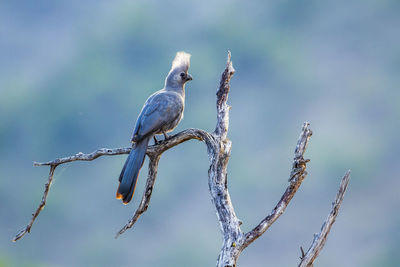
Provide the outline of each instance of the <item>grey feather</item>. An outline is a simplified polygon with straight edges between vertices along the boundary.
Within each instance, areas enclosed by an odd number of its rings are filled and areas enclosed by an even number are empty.
[[[185,94],[185,83],[193,78],[187,73],[190,63],[190,54],[183,52],[178,52],[172,64],[171,69],[166,78],[164,88],[156,92],[149,97],[145,103],[137,119],[133,134],[132,141],[136,143],[129,156],[122,170],[119,178],[120,184],[117,193],[117,198],[122,198],[126,205],[131,199],[133,195],[138,175],[143,163],[148,143],[152,136],[172,131],[178,124],[183,117]]]

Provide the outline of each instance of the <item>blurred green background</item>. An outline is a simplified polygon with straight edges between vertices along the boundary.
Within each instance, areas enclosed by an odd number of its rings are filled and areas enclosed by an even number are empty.
[[[243,252],[238,262],[239,266],[298,266],[301,246],[308,247],[329,212],[341,178],[347,169],[352,169],[352,178],[339,215],[324,249],[316,262],[316,266],[398,266],[400,245],[399,223],[400,187],[399,171],[400,129],[400,1],[201,1],[154,1],[102,0],[77,1],[0,1],[0,266],[214,266],[222,241],[213,206],[208,193],[207,177],[208,161],[205,146],[197,141],[187,142],[165,153],[160,162],[159,173],[150,206],[134,227],[115,241],[114,235],[133,213],[139,202],[146,177],[146,166],[142,171],[134,200],[127,207],[115,198],[117,179],[126,156],[103,157],[91,162],[77,162],[59,167],[45,208],[28,235],[16,243],[10,241],[29,220],[40,201],[48,173],[48,167],[32,167],[32,161],[44,161],[81,152],[90,152],[98,148],[128,146],[136,117],[147,97],[162,86],[176,51],[184,50],[192,54],[191,73],[195,79],[187,85],[185,117],[176,130],[194,127],[212,131],[215,125],[215,94],[226,59],[226,51],[230,48],[236,73],[233,79],[229,102],[232,107],[229,137],[234,142],[229,168],[229,187],[236,213],[243,222],[242,229],[248,231],[270,212],[286,188],[295,146],[303,121],[310,121],[313,134],[306,156],[312,160],[308,166],[308,176],[284,214],[266,233]]]

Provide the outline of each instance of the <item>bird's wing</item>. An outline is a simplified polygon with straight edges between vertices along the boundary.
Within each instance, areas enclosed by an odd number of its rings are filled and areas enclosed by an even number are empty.
[[[182,111],[182,105],[176,96],[166,93],[159,93],[149,98],[146,102],[138,118],[135,130],[133,140],[136,136],[140,139],[150,134],[154,134],[159,131],[165,125],[175,120],[177,116],[179,116]]]

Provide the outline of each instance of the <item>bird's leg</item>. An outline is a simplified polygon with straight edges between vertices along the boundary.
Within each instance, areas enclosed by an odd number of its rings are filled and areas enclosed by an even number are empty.
[[[134,136],[131,140],[132,148],[135,148],[136,144],[136,141],[134,140]]]
[[[157,145],[158,145],[160,141],[159,142],[154,134],[153,138],[154,140],[154,144]]]
[[[167,140],[169,137],[166,132],[162,131],[164,132],[162,132],[164,136],[164,140]]]

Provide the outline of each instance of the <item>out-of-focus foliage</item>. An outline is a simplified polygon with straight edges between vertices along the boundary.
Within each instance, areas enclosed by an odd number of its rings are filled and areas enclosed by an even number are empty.
[[[230,136],[233,143],[229,180],[231,196],[244,230],[248,230],[272,209],[286,187],[294,147],[303,121],[309,120],[314,133],[306,156],[311,158],[308,177],[285,213],[267,233],[245,250],[239,261],[239,266],[296,266],[301,246],[307,247],[328,213],[341,177],[348,168],[352,168],[352,179],[339,216],[324,250],[316,262],[320,266],[394,266],[399,262],[400,186],[399,173],[400,85],[400,6],[398,0],[337,2],[315,1],[172,1],[1,1],[0,9],[0,266],[214,266],[222,240],[207,189],[208,161],[204,145],[194,141],[183,144],[164,154],[160,163],[158,178],[149,210],[132,229],[115,241],[114,234],[128,220],[138,204],[145,179],[146,167],[142,172],[134,201],[125,207],[115,199],[117,181],[125,156],[101,158],[92,162],[68,164],[58,168],[46,208],[39,217],[30,234],[15,244],[9,241],[27,222],[40,200],[48,169],[32,166],[32,161],[44,161],[80,152],[90,152],[98,148],[128,146],[136,117],[148,95],[161,88],[175,51],[184,50],[192,54],[191,72],[195,79],[187,85],[185,118],[176,131],[191,127],[213,130],[215,123],[215,94],[228,49],[232,51],[235,73],[229,101],[232,106]]]

